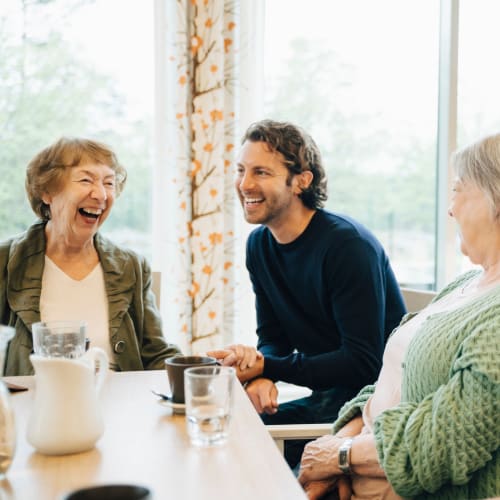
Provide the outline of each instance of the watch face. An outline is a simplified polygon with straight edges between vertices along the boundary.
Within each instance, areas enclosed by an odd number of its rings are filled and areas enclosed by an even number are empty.
[[[339,449],[338,462],[339,469],[345,474],[349,474],[351,472],[350,465],[350,452],[353,440],[350,438],[343,443]]]

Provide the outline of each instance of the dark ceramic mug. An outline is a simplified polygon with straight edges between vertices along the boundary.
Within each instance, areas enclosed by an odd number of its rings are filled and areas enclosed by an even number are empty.
[[[177,355],[173,357],[165,360],[165,365],[167,372],[172,396],[172,400],[174,403],[183,404],[185,403],[184,389],[184,369],[192,367],[216,365],[217,361],[215,358],[206,356],[183,356]]]
[[[102,485],[79,489],[72,492],[65,496],[63,500],[149,500],[152,498],[149,489],[141,486],[124,484],[117,484],[115,485]]]

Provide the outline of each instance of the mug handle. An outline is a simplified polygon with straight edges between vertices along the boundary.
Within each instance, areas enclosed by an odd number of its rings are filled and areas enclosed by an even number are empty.
[[[109,366],[109,361],[106,352],[102,349],[98,347],[91,347],[84,356],[90,359],[92,363],[95,374],[96,391],[99,392],[106,377]]]

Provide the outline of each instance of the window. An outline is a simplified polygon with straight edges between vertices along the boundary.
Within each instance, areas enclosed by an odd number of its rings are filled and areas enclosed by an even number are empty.
[[[116,203],[102,231],[115,241],[133,248],[151,258],[151,215],[153,91],[153,2],[130,0],[120,3],[117,14],[117,2],[69,0],[36,1],[3,0],[0,4],[0,157],[0,240],[26,229],[36,219],[26,199],[24,181],[26,165],[37,152],[62,136],[84,136],[106,142],[114,149],[129,175],[128,185]]]
[[[500,40],[500,33],[496,26],[500,15],[500,3],[495,0],[483,0],[479,2],[471,0],[461,0],[460,5],[458,79],[458,146],[462,147],[486,134],[500,131],[500,102],[498,98],[498,90],[500,86],[500,69],[497,63]]]
[[[310,0],[305,8],[301,0],[268,0],[266,6],[265,113],[267,117],[292,121],[309,131],[320,147],[329,180],[329,199],[326,208],[350,215],[368,226],[384,244],[400,283],[422,288],[434,288],[435,262],[434,253],[436,197],[436,147],[439,38],[439,2],[366,1]]]
[[[253,36],[243,37],[242,47],[257,61],[256,68],[242,67],[242,81],[252,95],[241,102],[241,126],[265,116],[296,122],[310,132],[322,151],[329,178],[328,209],[349,214],[369,227],[384,244],[401,284],[423,288],[435,288],[439,261],[455,260],[442,250],[436,251],[437,215],[446,204],[446,195],[437,187],[439,42],[440,4],[456,5],[458,0],[416,2],[355,0],[265,0],[263,24],[261,14],[262,0],[241,0],[242,24],[248,24]],[[165,186],[167,175],[161,161],[153,158],[154,68],[165,57],[164,39],[154,44],[154,5],[177,9],[171,0],[113,2],[102,0],[3,0],[0,4],[0,222],[0,240],[22,231],[35,220],[24,193],[25,166],[34,154],[63,135],[84,135],[109,143],[129,172],[129,182],[102,231],[118,243],[131,247],[152,260],[154,245],[157,260],[166,260],[166,235],[152,234],[152,185]],[[457,120],[446,125],[457,132],[458,147],[500,128],[500,111],[496,93],[500,83],[500,73],[495,63],[500,36],[494,24],[500,12],[498,0],[460,1]],[[170,201],[162,199],[156,212],[155,233],[161,232]],[[458,256],[453,275],[470,264]],[[158,84],[157,98],[165,104],[165,90]],[[264,115],[257,111],[263,85]]]

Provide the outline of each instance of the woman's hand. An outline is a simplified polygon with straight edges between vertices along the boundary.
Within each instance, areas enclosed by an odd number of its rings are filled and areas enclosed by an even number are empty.
[[[309,500],[320,500],[326,494],[336,489],[337,489],[339,500],[350,500],[352,495],[352,491],[350,479],[344,476],[334,478],[320,481],[313,481],[304,485],[304,490],[306,493]]]
[[[326,494],[334,489],[338,481],[338,478],[331,479],[319,481],[312,481],[302,486],[309,500],[319,500]]]
[[[207,352],[207,355],[217,358],[225,366],[233,366],[237,367],[242,371],[243,371],[249,368],[253,368],[257,361],[263,359],[263,354],[253,347],[240,344],[233,344],[235,345],[230,345],[220,350],[215,350]]]
[[[334,435],[325,435],[311,442],[306,445],[302,456],[298,480],[300,484],[304,485],[312,481],[320,481],[333,478],[342,474],[338,467],[338,449],[346,438],[340,438]]]

